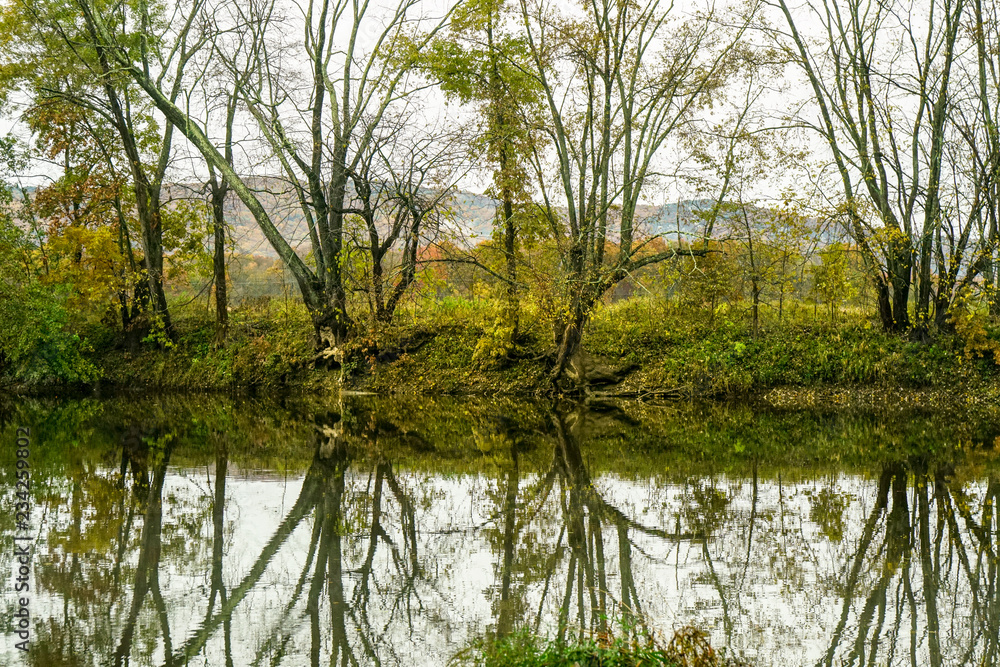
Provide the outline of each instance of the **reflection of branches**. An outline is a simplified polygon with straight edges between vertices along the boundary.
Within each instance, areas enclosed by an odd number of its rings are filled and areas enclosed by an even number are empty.
[[[269,655],[282,655],[298,624],[290,615],[303,594],[311,638],[310,653],[312,664],[320,664],[325,634],[328,630],[333,653],[328,657],[333,664],[356,665],[360,662],[352,646],[352,637],[357,637],[367,662],[378,664],[381,658],[376,646],[383,641],[388,627],[416,594],[416,584],[421,572],[417,555],[417,525],[415,505],[387,462],[380,462],[375,466],[370,517],[366,517],[368,542],[358,568],[350,568],[344,548],[345,527],[354,523],[347,510],[350,506],[347,474],[350,464],[342,430],[318,426],[314,460],[307,473],[296,501],[241,582],[227,595],[222,583],[221,562],[225,467],[222,459],[217,461],[215,510],[216,544],[213,550],[213,585],[205,621],[181,649],[175,651],[170,661],[182,664],[201,651],[220,625],[227,627],[234,611],[250,591],[256,587],[271,560],[305,517],[312,513],[314,520],[304,567],[275,631],[258,650],[252,664],[259,664]],[[389,550],[391,562],[403,583],[392,602],[385,628],[373,629],[368,614],[379,561],[376,551],[383,546]],[[401,541],[391,535],[385,522],[386,506],[391,499],[396,505],[403,534]],[[349,595],[345,576],[355,573],[358,583]],[[324,591],[329,603],[329,617],[321,619]],[[227,629],[227,663],[230,655]]]
[[[514,622],[514,607],[511,597],[511,588],[517,533],[516,513],[520,478],[516,443],[511,444],[511,462],[507,470],[503,508],[504,525],[503,530],[503,551],[500,578],[500,599],[496,633],[498,638],[503,638],[513,630]]]
[[[536,635],[539,633],[543,608],[551,582],[556,570],[556,565],[561,556],[562,548],[562,541],[565,535],[565,526],[561,526],[555,546],[551,555],[548,559],[543,571],[547,572],[539,604],[538,610],[533,628]]]
[[[887,507],[890,484],[894,474],[888,467],[880,475],[876,497],[876,502],[865,524],[848,577],[845,587],[844,603],[840,619],[834,631],[827,654],[818,664],[832,665],[836,649],[844,632],[849,617],[852,598],[860,576],[867,552],[873,540],[879,518]]]
[[[146,596],[152,587],[155,597],[160,598],[157,607],[164,609],[162,599],[159,595],[157,576],[160,559],[162,520],[162,494],[170,451],[169,445],[163,453],[153,473],[153,480],[148,489],[146,508],[141,537],[139,559],[133,586],[133,598],[119,645],[114,654],[114,664],[119,666],[126,662],[132,648],[136,624]],[[165,642],[169,643],[165,612],[160,615]]]
[[[748,524],[748,532],[746,552],[742,575],[741,588],[746,577],[752,551],[754,527],[757,514],[758,496],[758,466],[756,458],[753,463],[752,474],[752,490],[751,509]]]
[[[288,621],[292,610],[298,602],[309,575],[321,533],[321,526],[320,522],[314,522],[306,558],[302,573],[279,621],[276,625],[278,632],[262,644],[251,664],[258,665],[268,653],[272,651],[278,634],[280,634],[280,645],[276,653],[284,654],[286,647],[292,636],[291,625]]]
[[[623,609],[627,610],[637,618],[642,619],[643,615],[642,608],[632,571],[631,544],[628,538],[628,528],[620,523],[617,527],[621,576],[621,602]]]
[[[401,618],[413,633],[415,607],[424,608],[417,587],[423,572],[419,559],[416,505],[388,461],[378,460],[367,477],[361,506],[353,501],[346,474],[349,467],[347,442],[358,433],[318,426],[320,440],[316,449],[326,458],[329,478],[316,505],[316,525],[319,537],[316,559],[306,608],[311,621],[314,661],[318,659],[318,647],[321,635],[318,620],[320,593],[325,587],[329,597],[333,652],[330,661],[356,665],[358,661],[350,642],[355,641],[369,663],[377,664],[386,659],[396,658],[393,645],[385,645],[389,655],[381,654],[380,646],[385,644],[390,626]],[[357,565],[348,562],[351,549],[345,555],[344,538],[349,526],[365,526]],[[371,448],[388,428],[393,437],[400,434],[391,424],[373,419],[365,424],[363,434],[366,448]],[[396,586],[392,594],[379,582],[385,561]],[[387,615],[377,626],[372,622],[371,609],[374,603],[381,604]],[[367,507],[362,515],[351,515],[349,509]],[[346,574],[356,582],[350,591]]]
[[[206,622],[210,620],[215,605],[216,597],[220,599],[221,605],[225,606],[227,595],[223,578],[223,568],[225,495],[228,461],[228,454],[224,443],[219,443],[216,453],[215,487],[212,510],[213,526],[213,544],[211,586],[210,594],[206,612]],[[226,617],[223,624],[224,638],[224,647],[226,667],[233,667],[231,640],[231,617]],[[173,652],[165,646],[165,653],[169,658]]]
[[[388,486],[392,492],[400,508],[402,528],[408,547],[411,572],[415,577],[418,570],[416,538],[417,534],[415,512],[412,504],[393,473],[390,466],[386,465],[385,478]],[[394,554],[399,552],[394,549]]]
[[[983,553],[987,554],[988,586],[986,594],[988,602],[986,638],[987,642],[984,664],[997,664],[1000,660],[1000,595],[996,589],[1000,582],[999,561],[990,538],[991,535],[1000,535],[1000,516],[997,512],[997,506],[1000,501],[1000,481],[991,476],[984,499],[983,520],[986,538],[980,542],[980,564]]]
[[[174,664],[169,660],[172,653],[172,645],[166,606],[164,602],[160,588],[159,581],[158,572],[154,572],[151,578],[150,587],[150,592],[153,603],[160,625],[164,646],[164,652],[167,657],[167,666]]]
[[[663,606],[650,592],[667,567],[658,558],[683,557],[685,547],[676,545],[696,541],[687,570],[678,565],[677,591],[693,580],[697,599],[710,598],[709,618],[718,618],[718,631],[733,634],[738,644],[747,588],[767,565],[765,548],[781,543],[767,476],[744,479],[737,504],[692,506],[700,518],[682,511],[668,521],[651,517],[678,501],[684,509],[691,498],[678,486],[646,505],[634,485],[608,486],[591,478],[588,453],[562,415],[551,414],[552,462],[534,474],[540,452],[499,456],[495,445],[488,460],[501,466],[495,479],[487,483],[489,510],[480,513],[474,486],[470,495],[470,521],[488,528],[473,539],[448,528],[458,524],[432,498],[457,486],[447,481],[424,496],[413,489],[420,488],[387,461],[376,457],[392,449],[372,446],[373,464],[350,463],[349,449],[332,443],[350,429],[327,429],[292,508],[255,562],[225,586],[224,561],[227,461],[224,448],[216,452],[212,512],[211,586],[199,605],[192,636],[166,626],[171,590],[165,573],[162,596],[147,554],[154,548],[146,531],[131,539],[141,542],[140,571],[145,567],[148,605],[137,617],[150,619],[149,630],[161,640],[169,665],[204,655],[220,665],[233,663],[230,629],[278,563],[294,562],[286,587],[244,664],[274,664],[309,642],[313,660],[341,665],[406,662],[398,643],[435,611],[434,600],[427,597],[452,586],[452,576],[467,576],[460,547],[482,548],[483,535],[493,551],[496,577],[489,590],[497,636],[534,621],[537,633],[546,614],[557,610],[560,636],[606,632],[618,616],[640,631],[644,613],[659,614]],[[888,466],[866,486],[868,498],[851,513],[857,524],[831,538],[824,515],[811,515],[802,540],[816,542],[816,567],[825,553],[849,551],[837,562],[835,610],[817,609],[831,618],[832,643],[820,647],[823,666],[841,664],[993,664],[997,662],[996,480],[965,489],[939,472],[936,475],[899,464]],[[795,517],[794,494],[785,483],[783,526],[793,535],[787,538],[789,559],[797,550],[791,517]],[[704,486],[717,495],[696,497],[698,503],[730,502],[737,486]],[[151,459],[146,497],[163,492],[162,470]],[[146,511],[145,529],[156,523],[153,503],[134,502],[137,529]],[[170,511],[164,519],[164,551],[170,547]],[[142,619],[135,626],[133,655],[141,644]],[[423,530],[429,513],[438,530]],[[445,574],[433,580],[439,556]],[[721,609],[711,587],[725,593]],[[143,576],[128,565],[126,580]],[[811,532],[818,525],[829,542]]]
[[[922,471],[916,477],[916,489],[919,530],[919,544],[923,593],[926,615],[931,666],[940,667],[941,662],[940,633],[937,603],[938,581],[939,574],[932,561],[930,539],[930,512],[927,491],[927,475]],[[938,529],[938,538],[944,532]],[[939,565],[941,559],[935,559]]]
[[[322,464],[317,456],[306,475],[296,502],[277,528],[244,578],[231,592],[230,596],[221,605],[219,611],[204,623],[175,654],[174,662],[184,664],[200,652],[219,625],[229,619],[235,609],[246,596],[259,582],[271,560],[306,515],[315,507],[316,499],[320,494],[325,472]]]
[[[368,613],[371,583],[374,575],[374,564],[379,544],[385,544],[390,551],[393,562],[402,584],[396,594],[383,632],[396,616],[401,604],[416,594],[416,582],[420,572],[417,557],[417,526],[413,504],[394,474],[390,464],[383,461],[376,465],[374,485],[371,492],[372,500],[371,520],[368,535],[368,545],[365,558],[357,571],[360,576],[349,611],[358,631],[366,652],[372,660],[377,661],[375,649],[375,637],[381,635],[373,629]],[[385,489],[389,490],[391,496],[395,499],[400,511],[404,550],[408,557],[401,556],[399,547],[386,530],[382,521],[384,511]],[[409,622],[412,628],[412,618],[408,612]]]
[[[832,665],[855,600],[864,599],[857,611],[857,632],[845,663],[874,664],[889,608],[888,592],[894,578],[898,578],[887,655],[881,661],[892,665],[904,615],[909,617],[909,663],[938,667],[946,661],[943,647],[963,654],[956,664],[995,663],[998,633],[996,559],[992,557],[991,533],[995,492],[992,479],[983,498],[982,526],[975,521],[970,497],[940,469],[933,475],[933,493],[928,487],[932,480],[922,462],[912,468],[913,484],[907,487],[911,470],[898,463],[885,468],[880,477],[875,505],[862,532],[843,593],[843,610],[826,655],[818,664]],[[943,642],[940,604],[947,586],[953,588],[945,594],[956,602],[964,586],[972,602],[968,606],[968,646],[960,649],[961,638],[951,635]],[[864,596],[856,595],[861,571],[865,562],[879,574]],[[882,516],[885,520],[883,543],[876,546],[875,534]],[[968,530],[963,534],[957,517],[962,515]],[[969,537],[978,544],[970,548]],[[922,644],[927,656],[920,656]],[[978,555],[970,559],[972,548]]]
[[[346,456],[342,454],[335,459],[333,473],[329,476],[324,501],[320,506],[322,513],[316,520],[323,523],[322,535],[316,563],[316,573],[310,589],[309,607],[313,621],[313,665],[319,666],[319,643],[317,599],[324,580],[322,573],[326,567],[326,580],[330,602],[330,618],[333,635],[333,654],[330,659],[331,664],[337,664],[339,654],[343,663],[358,664],[347,638],[345,619],[346,606],[343,587],[343,560],[341,532],[343,499],[345,487],[344,477],[347,466]]]
[[[625,626],[635,630],[646,629],[642,602],[634,581],[632,553],[637,548],[629,534],[637,533],[668,542],[688,541],[702,538],[696,533],[673,532],[647,525],[629,516],[605,500],[592,483],[579,446],[562,415],[553,409],[550,415],[556,442],[554,467],[561,480],[564,526],[570,553],[566,583],[559,614],[558,637],[563,638],[569,622],[569,613],[575,585],[577,613],[581,633],[588,630],[586,620],[589,610],[589,632],[608,633],[609,602],[616,602],[618,611],[628,618]],[[614,526],[617,536],[619,579],[621,583],[620,599],[615,601],[609,588],[604,536],[604,525]]]
[[[561,417],[554,415],[553,420],[557,437],[557,458],[565,480],[574,484],[583,495],[583,500],[590,511],[595,512],[614,523],[642,533],[668,541],[687,541],[704,539],[704,534],[688,532],[671,532],[644,524],[629,517],[620,510],[607,502],[594,488],[587,471],[578,443],[569,433]]]
[[[124,559],[134,517],[135,504],[130,502],[127,509],[126,521],[120,526],[118,537],[118,546],[112,576],[116,597],[120,591],[120,580],[121,566]],[[127,472],[130,460],[127,447],[122,447],[122,452],[119,481],[119,487],[124,491]],[[120,497],[120,514],[125,514],[126,495],[123,491]]]
[[[724,623],[727,641],[731,643],[732,639],[733,624],[732,617],[729,607],[729,602],[725,593],[724,587],[715,569],[714,562],[711,556],[707,540],[702,543],[702,554],[708,567],[710,577],[717,591],[722,607]]]

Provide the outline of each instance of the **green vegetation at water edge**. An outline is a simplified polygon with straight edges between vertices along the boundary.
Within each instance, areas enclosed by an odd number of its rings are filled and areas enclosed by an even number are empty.
[[[113,331],[97,323],[80,328],[81,363],[91,369],[84,387],[96,381],[107,387],[214,390],[279,388],[326,392],[343,388],[383,393],[532,394],[549,392],[552,343],[543,315],[523,312],[518,340],[504,359],[487,358],[477,353],[494,337],[497,307],[493,301],[451,298],[441,303],[428,302],[390,327],[356,338],[347,346],[342,366],[318,363],[309,340],[310,320],[301,304],[266,301],[233,310],[227,345],[215,345],[212,317],[195,313],[175,320],[176,340],[166,347],[150,342],[122,348]],[[590,391],[624,395],[707,396],[740,396],[758,394],[777,387],[891,388],[912,390],[945,389],[982,398],[995,397],[998,369],[992,352],[975,347],[976,342],[955,332],[924,343],[884,331],[859,315],[832,322],[801,309],[761,325],[755,337],[749,322],[723,314],[693,316],[670,302],[633,297],[602,308],[586,328],[586,350],[592,363],[608,370],[610,378],[590,384]],[[56,374],[5,379],[24,388],[66,386]]]
[[[574,667],[578,666],[635,667],[679,667],[680,663],[673,661],[663,650],[654,647],[636,646],[624,641],[614,641],[604,645],[592,640],[569,644],[543,643],[531,638],[523,638],[518,641],[504,642],[483,653],[474,664],[484,667]]]
[[[705,634],[698,629],[687,627],[679,629],[666,646],[640,634],[629,638],[606,635],[590,638],[562,640],[549,640],[523,632],[494,641],[472,650],[464,662],[479,667],[745,667],[748,663],[725,656],[723,652],[716,652],[709,643]]]

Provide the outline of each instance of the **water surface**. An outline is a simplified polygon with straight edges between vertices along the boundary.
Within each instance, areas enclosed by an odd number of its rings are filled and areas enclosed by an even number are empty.
[[[713,644],[760,665],[988,665],[998,664],[998,497],[1000,486],[993,425],[934,414],[774,411],[744,405],[580,406],[514,401],[348,398],[331,402],[169,396],[96,400],[21,400],[0,407],[0,472],[6,489],[13,486],[15,428],[32,428],[32,640],[27,656],[14,649],[11,585],[4,590],[0,663],[37,665],[442,665],[488,639],[526,630],[555,638],[645,632],[667,640],[676,629],[691,624],[708,632]],[[13,494],[4,495],[1,571],[13,573]]]

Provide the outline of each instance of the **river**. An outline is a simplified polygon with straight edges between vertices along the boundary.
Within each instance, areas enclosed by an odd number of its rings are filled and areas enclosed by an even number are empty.
[[[549,401],[345,396],[328,400],[184,395],[73,399],[16,399],[0,403],[0,477],[3,481],[0,570],[5,577],[0,662],[13,665],[441,665],[473,655],[484,641],[522,631],[557,638],[636,635],[665,643],[685,625],[703,629],[714,646],[759,666],[842,665],[994,665],[1000,663],[1000,627],[997,426],[934,411],[778,410],[750,404],[625,402],[584,406]],[[29,652],[18,651],[15,545],[30,542]],[[16,525],[16,432],[30,431],[30,525]]]

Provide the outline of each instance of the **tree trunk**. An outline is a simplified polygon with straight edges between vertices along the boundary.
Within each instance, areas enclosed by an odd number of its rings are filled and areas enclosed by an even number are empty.
[[[212,198],[214,243],[213,264],[213,275],[216,303],[216,323],[215,344],[219,346],[224,345],[228,335],[228,289],[226,276],[225,233],[225,202],[231,188],[229,180],[224,174],[221,179],[217,178],[214,167],[209,160],[208,165]],[[233,129],[237,104],[237,96],[233,94],[227,99],[226,116],[226,131],[224,149],[224,159],[230,167],[234,162],[233,147]]]
[[[915,308],[915,328],[926,333],[929,323],[932,286],[931,273],[931,260],[933,238],[931,231],[925,229],[920,245],[919,260],[919,271],[917,285],[917,298]]]
[[[943,293],[939,285],[939,291],[935,298],[934,317],[935,328],[940,332],[949,330],[951,328],[950,311],[951,304],[947,293]]]
[[[1000,280],[998,280],[998,273],[996,264],[995,253],[991,250],[985,277],[985,284],[987,288],[989,316],[994,320],[1000,318]]]
[[[511,344],[518,335],[520,305],[517,296],[516,237],[517,231],[514,216],[511,164],[514,159],[506,136],[508,129],[516,125],[517,121],[511,118],[507,111],[508,99],[507,87],[500,74],[493,28],[493,14],[489,13],[486,29],[491,62],[490,79],[491,113],[495,119],[491,123],[493,133],[499,133],[500,137],[494,137],[494,143],[499,139],[497,154],[499,165],[499,178],[501,191],[503,223],[502,228],[507,277],[506,296],[507,301],[503,318],[505,325],[511,327]]]
[[[906,331],[910,325],[908,310],[911,280],[911,266],[909,256],[904,259],[897,259],[890,262],[891,271],[890,278],[892,289],[892,322],[891,331],[900,332]]]
[[[213,258],[213,276],[216,305],[216,321],[215,344],[219,346],[224,345],[228,334],[228,301],[226,271],[225,238],[225,219],[224,204],[229,187],[224,178],[220,184],[212,169],[210,182],[212,195],[214,247]]]
[[[515,340],[518,334],[519,320],[519,303],[517,293],[516,237],[516,229],[514,217],[512,197],[509,191],[505,191],[502,208],[504,217],[504,250],[506,257],[506,271],[508,282],[506,288],[506,310],[504,319],[506,324],[512,327],[511,342]]]
[[[383,281],[384,281],[384,272],[382,262],[383,256],[376,244],[372,249],[372,263],[371,296],[374,308],[373,315],[376,322],[388,323],[391,319],[391,314],[386,312]]]
[[[174,336],[162,283],[163,263],[162,234],[159,193],[151,185],[143,165],[130,115],[126,114],[119,94],[112,84],[112,69],[104,49],[97,49],[103,77],[103,85],[113,122],[127,156],[132,177],[132,185],[136,198],[136,208],[141,230],[141,241],[145,258],[146,273],[150,299],[154,315],[159,319],[164,332],[170,339]]]
[[[314,328],[314,340],[316,348],[320,350],[327,348],[336,348],[343,344],[348,338],[350,321],[343,309],[337,307],[335,299],[331,299],[329,304],[310,310]]]
[[[892,331],[894,327],[894,322],[890,297],[890,291],[888,285],[879,278],[876,285],[877,305],[878,314],[884,330],[888,331]]]
[[[163,330],[169,339],[173,339],[174,332],[163,285],[163,255],[161,214],[159,197],[154,195],[148,183],[144,182],[140,186],[138,181],[136,187],[137,200],[145,197],[148,204],[144,207],[138,207],[140,222],[142,229],[143,250],[147,257],[147,275],[153,312],[159,320]],[[145,174],[140,179],[146,181]]]
[[[570,318],[558,321],[555,326],[555,337],[557,348],[555,363],[550,373],[550,380],[554,383],[562,378],[570,361],[580,351],[582,339],[582,330],[586,322],[586,315],[579,301],[573,309]]]
[[[310,173],[311,189],[321,231],[320,236],[323,254],[326,259],[323,275],[318,276],[321,286],[321,305],[312,313],[314,322],[318,322],[316,343],[320,347],[337,347],[347,339],[352,323],[347,311],[347,299],[341,264],[344,232],[343,226],[345,215],[343,210],[346,204],[348,172],[346,164],[347,147],[339,144],[334,151],[334,167],[329,183],[329,197],[324,197],[324,190],[319,181],[318,159],[314,154],[314,168]]]

